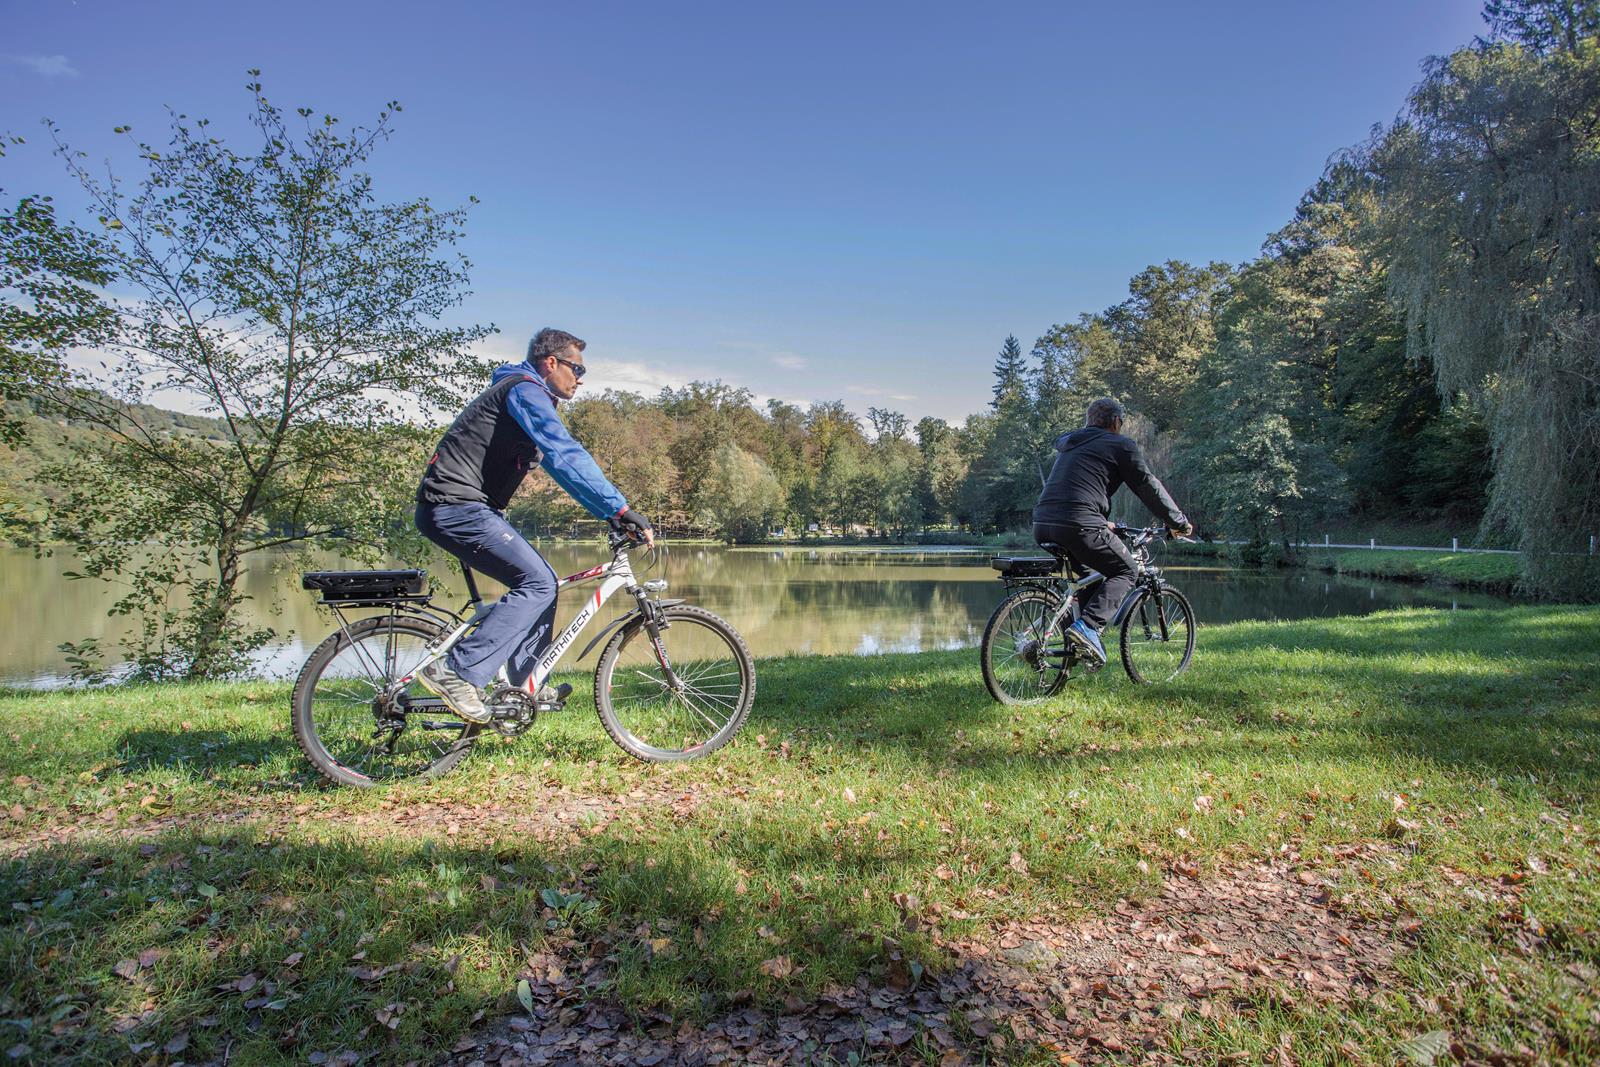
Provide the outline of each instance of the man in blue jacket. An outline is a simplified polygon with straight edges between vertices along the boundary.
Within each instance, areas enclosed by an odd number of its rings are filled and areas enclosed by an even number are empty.
[[[587,343],[566,332],[547,328],[532,338],[525,362],[496,369],[490,387],[467,405],[441,439],[419,485],[415,521],[420,532],[461,559],[464,564],[505,584],[509,591],[478,626],[444,657],[427,666],[417,679],[465,720],[482,723],[492,718],[481,692],[505,663],[512,685],[524,684],[553,635],[558,578],[548,564],[505,518],[504,511],[530,468],[537,463],[584,508],[636,540],[654,544],[650,520],[630,507],[581,444],[572,437],[557,413],[558,403],[573,398],[586,368],[582,355]],[[565,696],[544,686],[537,698],[549,703]]]

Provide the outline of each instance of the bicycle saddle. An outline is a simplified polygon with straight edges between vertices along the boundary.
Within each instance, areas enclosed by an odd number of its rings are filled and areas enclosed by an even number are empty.
[[[1039,543],[1039,547],[1051,553],[1062,566],[1070,580],[1076,581],[1082,578],[1088,571],[1073,560],[1068,550],[1058,543],[1045,541]]]

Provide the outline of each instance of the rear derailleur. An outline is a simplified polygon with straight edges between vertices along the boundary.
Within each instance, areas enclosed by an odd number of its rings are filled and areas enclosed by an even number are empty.
[[[1080,667],[1087,673],[1096,673],[1102,665],[1091,657],[1081,655],[1076,647],[1063,639],[1049,643],[1036,639],[1027,639],[1018,646],[1018,653],[1025,663],[1042,676],[1053,670],[1059,670],[1065,679],[1071,679],[1074,670]]]

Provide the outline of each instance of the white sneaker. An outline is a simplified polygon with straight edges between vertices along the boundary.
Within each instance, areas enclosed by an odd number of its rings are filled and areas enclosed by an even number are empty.
[[[479,689],[449,669],[444,659],[440,657],[416,675],[417,682],[441,698],[449,709],[463,719],[476,724],[489,723],[493,714],[484,703]]]

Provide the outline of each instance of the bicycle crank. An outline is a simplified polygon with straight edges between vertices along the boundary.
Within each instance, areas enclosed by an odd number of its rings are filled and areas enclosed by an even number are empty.
[[[492,714],[491,725],[497,732],[507,737],[515,737],[525,732],[535,721],[540,707],[531,694],[518,687],[505,686],[493,691],[486,703]]]

